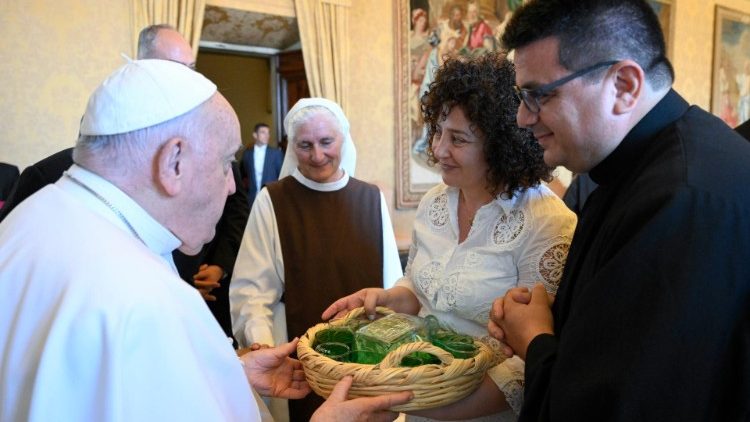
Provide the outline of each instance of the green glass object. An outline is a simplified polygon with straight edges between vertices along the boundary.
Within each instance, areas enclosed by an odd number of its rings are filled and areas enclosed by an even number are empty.
[[[343,325],[346,327],[350,329],[353,333],[364,326],[369,324],[371,320],[360,318],[357,318],[349,320]]]
[[[375,350],[361,349],[356,349],[352,354],[352,361],[357,363],[364,364],[377,364],[381,362],[385,357],[385,353],[381,353]]]
[[[400,366],[405,367],[413,367],[420,366],[424,364],[423,360],[417,356],[416,357],[416,352],[411,354],[403,357],[400,363]]]
[[[342,343],[347,345],[351,348],[354,343],[354,332],[348,327],[345,326],[341,327],[331,327],[318,331],[315,336],[315,344],[330,343]]]
[[[424,330],[424,323],[422,319],[418,317],[410,315],[396,313],[386,316],[358,329],[355,334],[354,341],[356,350],[365,350],[372,351],[384,355],[401,345],[407,343],[422,340],[419,332]]]
[[[451,341],[443,342],[435,341],[435,345],[442,348],[452,354],[456,358],[462,359],[466,359],[474,357],[478,353],[478,349],[476,345],[472,343],[461,342],[455,341]]]
[[[441,363],[440,359],[436,356],[430,353],[422,352],[415,352],[410,355],[409,356],[413,355],[421,360],[422,360],[423,364],[437,364]]]
[[[404,366],[411,367],[432,364],[437,364],[441,363],[440,359],[434,355],[424,352],[413,352],[402,359],[400,366]]]
[[[315,348],[317,352],[332,359],[337,361],[344,362],[348,361],[350,353],[350,347],[343,343],[333,342],[319,343]]]
[[[441,328],[438,319],[433,315],[428,315],[424,318],[425,322],[425,326],[427,334],[427,338],[430,339],[438,333]]]

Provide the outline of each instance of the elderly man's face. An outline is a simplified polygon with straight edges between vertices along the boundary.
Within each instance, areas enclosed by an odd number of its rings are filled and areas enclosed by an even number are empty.
[[[333,182],[340,179],[343,175],[339,167],[341,160],[341,151],[343,140],[334,116],[326,112],[321,112],[312,116],[304,123],[300,125],[296,132],[293,147],[299,163],[298,168],[305,177],[319,183]]]
[[[210,108],[204,117],[209,129],[205,131],[205,139],[191,139],[190,143],[199,142],[203,143],[202,149],[191,148],[190,157],[185,160],[186,187],[185,206],[180,212],[184,215],[183,233],[178,235],[183,243],[179,250],[190,255],[198,254],[205,243],[211,242],[215,234],[215,227],[222,214],[227,197],[235,192],[236,188],[232,168],[235,153],[240,145],[239,122],[232,108],[220,94],[216,94],[211,100]]]

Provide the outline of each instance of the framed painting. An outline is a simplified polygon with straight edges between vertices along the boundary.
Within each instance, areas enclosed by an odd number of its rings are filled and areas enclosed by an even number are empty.
[[[440,172],[428,164],[426,130],[423,124],[418,100],[431,82],[435,71],[446,57],[462,55],[467,56],[480,55],[497,49],[504,27],[513,11],[522,4],[524,0],[394,0],[395,19],[396,93],[396,204],[398,208],[413,208],[417,206],[424,193],[441,180]]]
[[[647,0],[647,1],[658,17],[660,25],[664,34],[667,52],[667,56],[671,61],[672,57],[673,32],[674,34],[672,22],[674,21],[674,7],[673,0]]]
[[[716,5],[711,94],[711,112],[723,119],[730,127],[735,127],[750,118],[750,15]]]

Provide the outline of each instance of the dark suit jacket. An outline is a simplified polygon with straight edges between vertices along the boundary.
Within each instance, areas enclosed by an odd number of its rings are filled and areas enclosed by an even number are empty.
[[[260,184],[261,188],[268,183],[278,180],[283,161],[283,154],[280,149],[269,146],[266,149],[262,176]],[[242,159],[242,177],[247,180],[247,191],[248,203],[251,207],[257,194],[254,164],[254,146],[245,150]]]
[[[69,148],[58,152],[24,169],[13,189],[10,193],[0,213],[0,221],[2,221],[17,205],[37,191],[49,184],[55,183],[62,175],[73,163],[72,154],[73,148]]]
[[[750,120],[748,120],[743,123],[735,128],[735,131],[739,133],[741,135],[748,140],[750,140]]]
[[[231,322],[229,314],[228,293],[228,285],[249,213],[249,209],[245,192],[241,187],[238,165],[233,165],[233,173],[238,187],[235,194],[228,196],[221,218],[217,224],[215,238],[203,247],[202,251],[197,256],[188,256],[176,250],[172,254],[180,276],[188,283],[193,284],[193,275],[197,272],[200,265],[204,263],[221,266],[228,277],[221,282],[221,287],[211,293],[217,297],[217,301],[209,303],[209,307],[227,335],[231,336]],[[72,154],[73,147],[61,151],[30,166],[24,170],[0,213],[0,222],[18,204],[48,184],[55,183],[73,163]]]
[[[6,199],[9,195],[16,183],[18,179],[19,175],[19,170],[17,166],[11,164],[5,163],[0,163],[0,202]]]

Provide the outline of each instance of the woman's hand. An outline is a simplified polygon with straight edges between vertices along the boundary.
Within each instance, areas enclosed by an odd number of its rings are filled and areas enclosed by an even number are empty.
[[[335,422],[339,421],[346,422],[371,421],[393,421],[399,413],[388,410],[389,408],[407,403],[413,398],[413,394],[408,391],[372,397],[365,397],[348,400],[347,395],[352,383],[352,376],[346,376],[336,384],[328,399],[316,411],[311,418],[311,422]]]
[[[387,290],[380,288],[365,288],[353,294],[339,299],[329,306],[322,314],[322,319],[327,320],[333,317],[338,318],[342,317],[351,310],[359,307],[364,306],[366,315],[372,320],[375,315],[375,306],[387,306]]]
[[[384,306],[389,308],[396,312],[412,314],[417,314],[420,308],[420,305],[416,297],[411,291],[403,287],[397,286],[390,289],[374,288],[369,288],[363,289],[351,295],[341,298],[328,307],[322,314],[322,319],[327,320],[333,317],[343,317],[350,310],[360,307],[364,307],[366,315],[373,320],[376,314],[375,308],[378,306]]]

